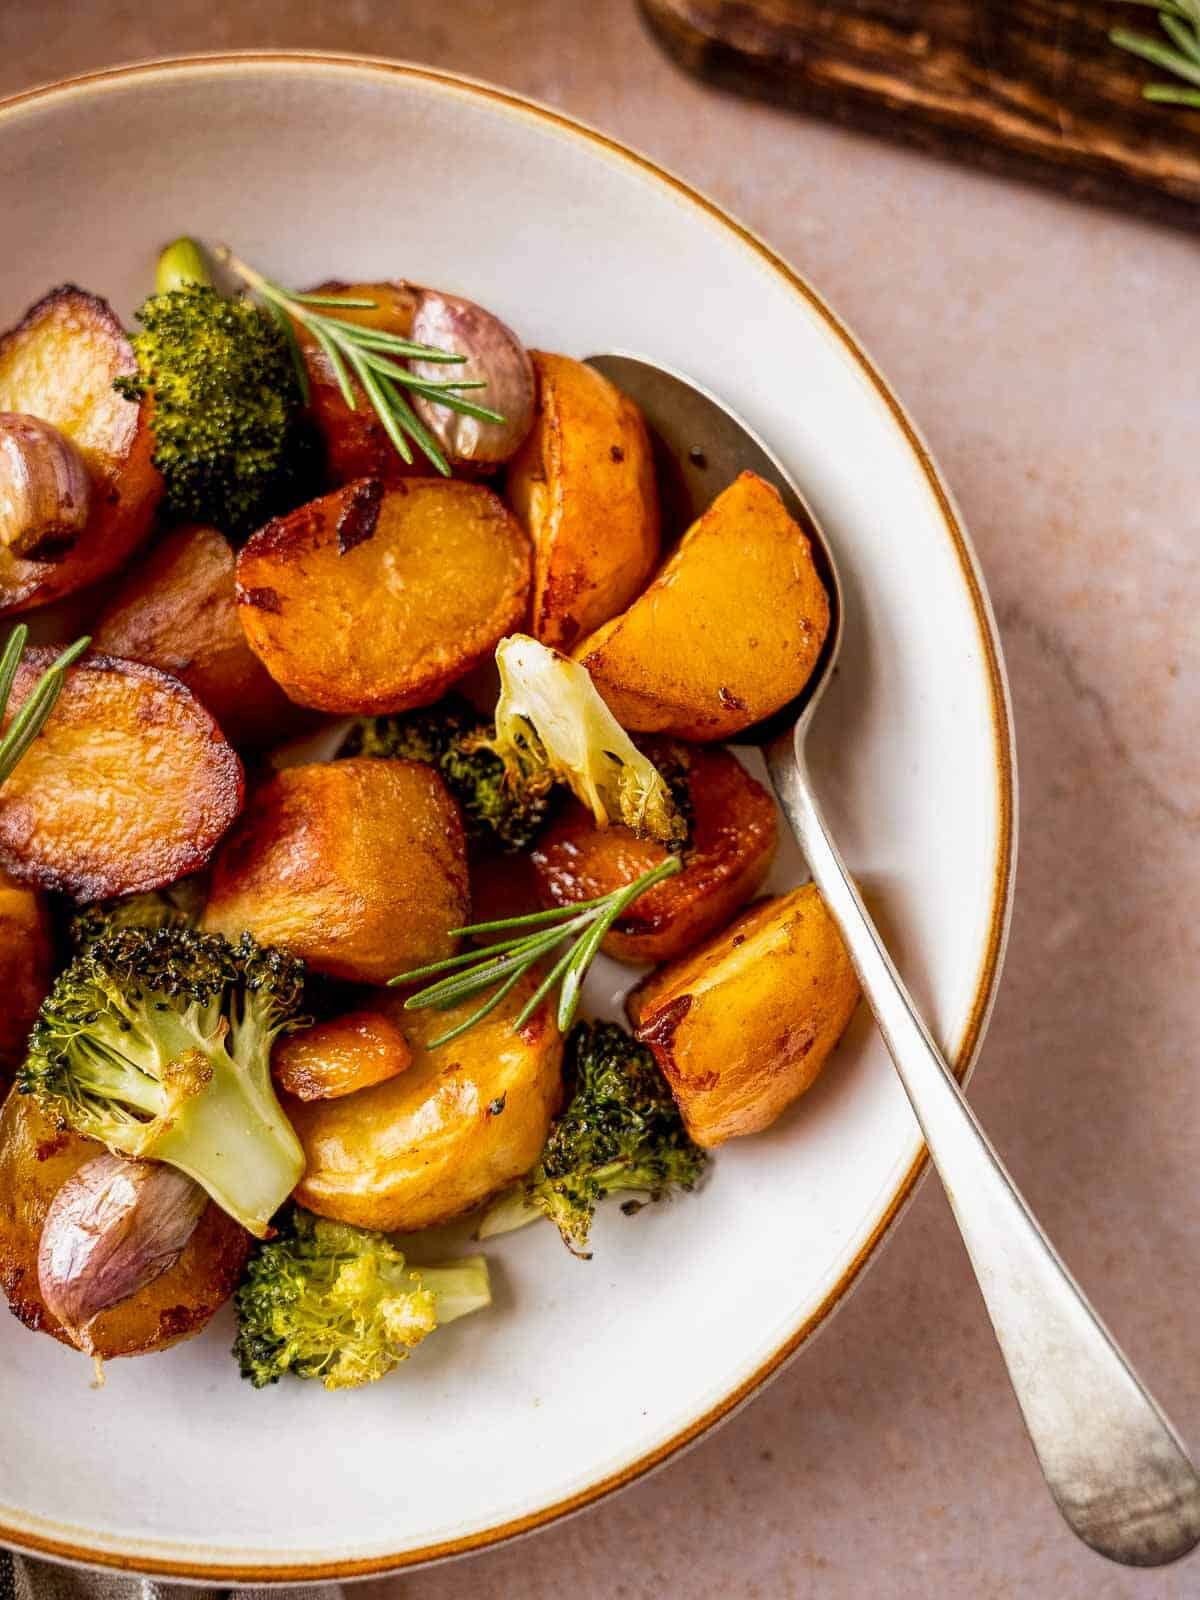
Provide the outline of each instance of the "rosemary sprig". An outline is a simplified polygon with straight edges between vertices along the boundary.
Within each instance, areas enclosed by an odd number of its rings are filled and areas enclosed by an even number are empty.
[[[407,464],[413,461],[410,440],[416,443],[440,473],[449,477],[450,467],[438,445],[405,397],[405,391],[482,421],[503,422],[501,414],[465,398],[465,392],[486,387],[484,382],[450,378],[442,383],[416,375],[404,364],[411,359],[454,366],[464,363],[465,356],[421,344],[379,328],[368,327],[329,313],[333,309],[374,309],[377,303],[371,299],[300,293],[278,285],[239,259],[227,246],[218,245],[214,255],[258,297],[287,336],[305,400],[310,385],[295,334],[296,324],[308,331],[325,355],[349,409],[357,410],[358,399],[351,376],[357,379],[398,453]]]
[[[1184,87],[1169,83],[1151,83],[1142,90],[1145,99],[1159,103],[1177,104],[1200,108],[1200,0],[1125,0],[1126,3],[1139,5],[1157,11],[1159,24],[1170,43],[1166,44],[1149,35],[1123,28],[1110,31],[1111,42],[1198,87]]]
[[[44,672],[0,739],[0,784],[8,778],[40,733],[54,708],[65,681],[66,671],[90,647],[91,639],[85,636],[66,649]],[[22,624],[13,629],[0,656],[0,723],[6,715],[18,668],[28,640],[28,627]]]
[[[477,949],[393,977],[391,986],[405,985],[441,974],[449,974],[405,1000],[405,1009],[447,1009],[476,994],[493,990],[483,1004],[461,1023],[429,1044],[434,1049],[462,1035],[492,1011],[532,967],[570,940],[513,1023],[514,1032],[524,1026],[550,992],[561,985],[556,1016],[560,1032],[568,1032],[576,1014],[583,980],[607,932],[632,902],[651,887],[681,870],[684,862],[674,854],[629,885],[605,895],[571,905],[453,930],[459,936],[522,929],[530,930],[481,950]]]

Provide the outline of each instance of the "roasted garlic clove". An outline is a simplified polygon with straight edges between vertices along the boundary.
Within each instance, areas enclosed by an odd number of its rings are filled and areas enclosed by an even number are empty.
[[[49,562],[60,561],[87,525],[91,504],[91,483],[86,465],[76,446],[51,424],[34,416],[13,412],[0,412],[0,546],[22,559]]]
[[[91,1350],[87,1327],[99,1313],[125,1299],[170,1268],[186,1246],[208,1201],[205,1192],[190,1178],[175,1168],[156,1163],[139,1162],[106,1153],[84,1164],[59,1190],[48,1210],[41,1237],[38,1264],[39,1289],[44,1303],[82,1351]]]
[[[488,422],[459,413],[417,394],[411,398],[415,409],[453,463],[487,468],[500,465],[514,455],[530,429],[534,413],[535,382],[531,359],[513,332],[495,316],[470,301],[431,290],[421,290],[410,336],[417,342],[467,358],[459,365],[413,359],[409,364],[414,375],[436,382],[483,382],[487,387],[466,391],[463,398],[502,415],[504,422]]]

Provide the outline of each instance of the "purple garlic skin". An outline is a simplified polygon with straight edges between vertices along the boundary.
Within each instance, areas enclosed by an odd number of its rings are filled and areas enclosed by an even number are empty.
[[[190,1178],[174,1168],[157,1163],[139,1162],[106,1153],[84,1164],[57,1192],[47,1214],[41,1237],[38,1264],[39,1287],[44,1304],[84,1352],[91,1349],[86,1327],[99,1313],[125,1299],[172,1267],[188,1242],[207,1204],[207,1194]]]
[[[482,380],[486,388],[467,391],[462,398],[499,413],[505,420],[501,423],[483,421],[455,412],[420,395],[410,393],[411,404],[452,463],[485,469],[501,465],[514,455],[532,426],[535,400],[535,376],[528,353],[512,331],[496,317],[471,301],[431,290],[421,290],[410,336],[416,342],[467,357],[460,365],[411,359],[409,366],[414,375],[434,382]]]
[[[88,470],[76,446],[53,425],[34,416],[0,411],[0,545],[20,559],[59,562],[86,529],[90,512],[92,493]]]

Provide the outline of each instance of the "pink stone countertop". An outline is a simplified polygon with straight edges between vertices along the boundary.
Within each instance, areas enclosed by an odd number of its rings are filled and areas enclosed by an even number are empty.
[[[1021,781],[1021,860],[1008,969],[971,1097],[1035,1209],[1192,1446],[1200,1448],[1200,1048],[1200,848],[1200,741],[1197,737],[1200,583],[1200,305],[1197,242],[701,89],[671,69],[641,31],[630,0],[462,0],[452,7],[409,0],[353,0],[317,7],[272,0],[176,0],[167,8],[114,0],[0,0],[0,92],[124,59],[182,51],[259,46],[338,48],[428,61],[494,80],[569,110],[640,147],[711,194],[797,263],[859,333],[922,425],[966,513],[999,615],[1015,704]],[[741,1600],[1048,1597],[1081,1600],[1200,1595],[1200,1558],[1156,1574],[1119,1571],[1073,1543],[1045,1496],[946,1205],[930,1181],[872,1271],[827,1331],[748,1410],[647,1481],[536,1537],[447,1566],[367,1585],[373,1600],[562,1600]]]

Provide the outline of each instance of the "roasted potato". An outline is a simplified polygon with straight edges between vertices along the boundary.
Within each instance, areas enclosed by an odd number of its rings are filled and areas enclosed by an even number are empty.
[[[505,493],[535,545],[534,575],[530,631],[540,641],[565,651],[631,604],[647,582],[659,558],[660,519],[653,461],[646,429],[638,408],[606,379],[586,364],[558,355],[532,351],[538,385],[535,424],[508,471]]]
[[[696,741],[724,740],[783,707],[802,690],[817,660],[829,626],[829,601],[813,562],[809,537],[787,512],[777,491],[754,473],[742,473],[691,528],[650,585],[630,607],[583,641],[575,652],[621,724],[632,731],[661,732]]]
[[[330,362],[315,339],[301,324],[293,325],[308,377],[311,415],[325,447],[327,477],[336,485],[365,477],[374,477],[388,484],[431,470],[422,452],[414,447],[415,464],[405,463],[390,440],[375,411],[356,379],[351,380],[358,404],[354,410],[348,406]],[[329,282],[318,286],[313,292],[353,299],[371,299],[377,302],[375,309],[330,309],[334,315],[409,339],[419,296],[414,288],[402,283],[353,283]]]
[[[383,1013],[361,1010],[340,1015],[278,1040],[270,1058],[273,1078],[278,1088],[300,1100],[333,1099],[379,1084],[407,1069],[413,1059],[406,1039],[394,1022]]]
[[[7,1088],[14,1070],[24,1060],[27,1037],[51,982],[53,947],[48,915],[42,895],[0,872],[0,993],[5,998],[0,1014],[0,1097]]]
[[[398,973],[450,956],[455,946],[449,932],[469,919],[469,894],[463,830],[458,808],[432,768],[414,763],[363,758],[288,768],[267,782],[254,796],[215,860],[203,927],[232,936],[247,930],[262,943],[284,946],[323,974],[355,981],[383,984]]]
[[[191,524],[171,531],[137,564],[105,607],[93,630],[94,647],[109,654],[145,663],[179,678],[211,712],[232,744],[259,747],[299,733],[308,719],[284,693],[251,650],[240,621],[235,600],[235,553],[217,529]]]
[[[12,1091],[0,1111],[0,1281],[14,1314],[28,1327],[48,1333],[68,1344],[72,1342],[44,1305],[38,1286],[38,1253],[43,1223],[56,1192],[84,1163],[103,1152],[99,1144],[60,1127],[33,1097]],[[106,1358],[147,1353],[168,1346],[200,1330],[233,1291],[246,1263],[251,1242],[249,1234],[211,1202],[175,1265],[133,1295],[101,1313],[88,1327],[97,1355]]]
[[[90,480],[90,509],[85,529],[50,560],[25,560],[8,548],[0,549],[0,614],[21,611],[76,591],[117,570],[148,534],[163,485],[151,459],[154,447],[148,401],[132,402],[115,393],[113,380],[137,371],[130,341],[106,301],[66,285],[43,297],[0,341],[0,412],[25,414],[50,423],[80,452]]]
[[[725,750],[696,748],[688,753],[687,787],[691,812],[691,831],[682,871],[639,895],[605,938],[601,949],[617,960],[632,962],[658,962],[676,958],[726,923],[760,888],[774,853],[777,832],[775,806],[764,788]],[[667,849],[653,839],[639,839],[622,825],[599,830],[587,809],[572,799],[540,836],[531,854],[544,905],[562,905],[602,896],[631,883],[667,858]],[[645,751],[655,760],[659,752],[648,742]]]
[[[712,1148],[733,1137],[761,1131],[813,1083],[841,1037],[857,1005],[861,992],[842,939],[814,885],[808,884],[782,897],[761,901],[708,942],[651,975],[629,995],[626,1006],[637,1038],[650,1047],[675,1096],[689,1133],[699,1145]]]
[[[155,668],[95,653],[71,668],[59,699],[42,732],[0,790],[0,865],[20,880],[89,900],[156,889],[202,867],[241,808],[244,770],[214,720],[183,684]],[[28,650],[17,673],[8,716],[17,712],[56,653],[48,649]]]
[[[268,524],[251,538],[237,560],[237,596],[242,623],[252,648],[293,701],[325,712],[381,714],[432,704],[457,680],[490,655],[500,639],[523,620],[528,597],[530,553],[526,536],[498,498],[483,486],[441,479],[415,479],[385,491],[370,479],[345,487]]]
[[[399,995],[380,1000],[381,1007],[401,1027],[414,1054],[410,1069],[386,1083],[335,1101],[284,1101],[306,1154],[307,1170],[296,1192],[297,1201],[319,1214],[383,1231],[411,1232],[442,1223],[508,1185],[537,1162],[561,1098],[562,1039],[546,1006],[517,1034],[511,1024],[537,985],[538,975],[528,975],[488,1017],[454,1041],[433,1051],[427,1046],[479,1006],[476,997],[451,1010],[405,1012]]]

